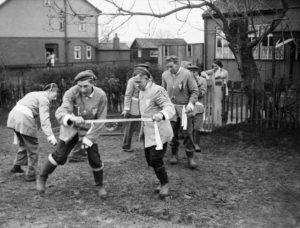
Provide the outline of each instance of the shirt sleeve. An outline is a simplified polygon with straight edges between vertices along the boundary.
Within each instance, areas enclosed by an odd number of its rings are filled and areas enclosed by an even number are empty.
[[[193,104],[198,101],[199,92],[197,84],[194,78],[190,73],[188,76],[187,82],[188,88],[190,95],[189,102]]]
[[[161,87],[156,93],[154,97],[154,100],[157,105],[162,109],[161,112],[164,115],[165,119],[171,119],[175,114],[175,109],[174,105],[169,98],[169,97],[165,89]]]
[[[68,115],[72,114],[73,113],[73,109],[74,105],[73,98],[74,95],[71,89],[67,90],[69,91],[66,91],[63,97],[63,101],[60,107],[56,110],[55,115],[55,116],[57,120],[60,124],[64,124],[64,118]]]
[[[51,136],[53,133],[50,120],[49,106],[50,104],[49,100],[46,98],[42,98],[44,99],[40,99],[39,104],[39,115],[40,119],[41,127],[43,131],[47,137]]]
[[[124,110],[129,111],[130,109],[131,102],[135,87],[134,88],[134,83],[132,79],[129,79],[127,83],[126,92],[125,91],[124,102]]]
[[[167,85],[165,79],[164,74],[162,74],[162,87],[166,90],[167,89],[166,86]]]

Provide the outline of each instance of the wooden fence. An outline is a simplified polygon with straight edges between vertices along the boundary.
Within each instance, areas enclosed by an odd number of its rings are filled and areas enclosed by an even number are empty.
[[[299,91],[286,89],[279,92],[277,91],[265,91],[258,95],[253,92],[247,93],[239,89],[234,89],[234,86],[230,86],[227,97],[226,94],[225,87],[223,87],[222,112],[222,126],[228,124],[249,123],[263,127],[282,128],[299,128],[300,124],[300,118],[299,114],[300,110],[300,98]],[[205,106],[206,107],[204,115],[204,126],[203,124],[204,131],[212,131],[217,127],[214,118],[215,104],[214,87],[209,83],[207,93],[204,100]]]

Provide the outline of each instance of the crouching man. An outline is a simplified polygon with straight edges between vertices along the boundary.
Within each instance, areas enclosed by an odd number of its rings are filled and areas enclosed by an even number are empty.
[[[96,141],[99,137],[100,132],[104,125],[97,123],[91,125],[89,124],[85,124],[85,120],[100,119],[106,119],[107,111],[107,98],[105,92],[101,89],[94,86],[94,82],[96,77],[92,71],[88,70],[79,73],[74,79],[75,85],[65,92],[61,106],[57,110],[55,114],[58,121],[61,125],[60,132],[60,138],[55,152],[49,155],[48,159],[41,171],[37,181],[37,190],[41,193],[45,193],[45,187],[48,176],[55,170],[58,165],[64,165],[69,154],[72,149],[80,139],[83,147],[87,150],[89,164],[93,170],[94,179],[98,188],[99,197],[104,197],[108,194],[103,186],[103,166]]]
[[[139,98],[140,100],[140,111],[142,118],[152,118],[156,122],[142,122],[140,138],[144,143],[144,148],[147,164],[152,167],[160,183],[156,191],[159,195],[162,198],[169,195],[168,176],[165,168],[163,159],[167,148],[167,142],[173,138],[173,131],[169,120],[175,114],[175,110],[174,106],[170,100],[167,93],[164,88],[155,84],[151,79],[152,77],[149,71],[145,68],[137,67],[134,71],[133,78],[140,90]],[[158,130],[161,143],[161,148],[157,147],[158,142],[156,138],[159,135],[154,133]],[[155,131],[155,125],[157,125],[157,129]]]

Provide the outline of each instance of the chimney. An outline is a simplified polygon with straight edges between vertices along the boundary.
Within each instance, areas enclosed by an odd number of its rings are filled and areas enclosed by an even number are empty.
[[[113,49],[120,49],[120,44],[119,39],[117,35],[117,33],[116,33],[114,38],[113,39]]]

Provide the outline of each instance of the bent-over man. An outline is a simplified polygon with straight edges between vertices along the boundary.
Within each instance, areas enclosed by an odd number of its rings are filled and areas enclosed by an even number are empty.
[[[99,137],[100,132],[104,126],[104,123],[85,124],[85,120],[101,119],[105,119],[107,114],[107,98],[105,92],[101,89],[94,86],[94,81],[96,77],[92,71],[86,70],[77,75],[74,80],[77,85],[74,86],[67,90],[63,98],[63,102],[56,112],[55,115],[58,121],[61,125],[59,142],[55,152],[49,155],[48,159],[43,168],[37,180],[37,190],[41,193],[45,192],[45,187],[48,176],[55,170],[57,166],[65,164],[68,156],[73,147],[75,146],[79,139],[81,139],[82,146],[86,148],[88,156],[88,160],[93,172],[94,178],[98,191],[100,197],[104,197],[108,194],[103,186],[103,164],[98,150],[98,146],[96,142]]]

